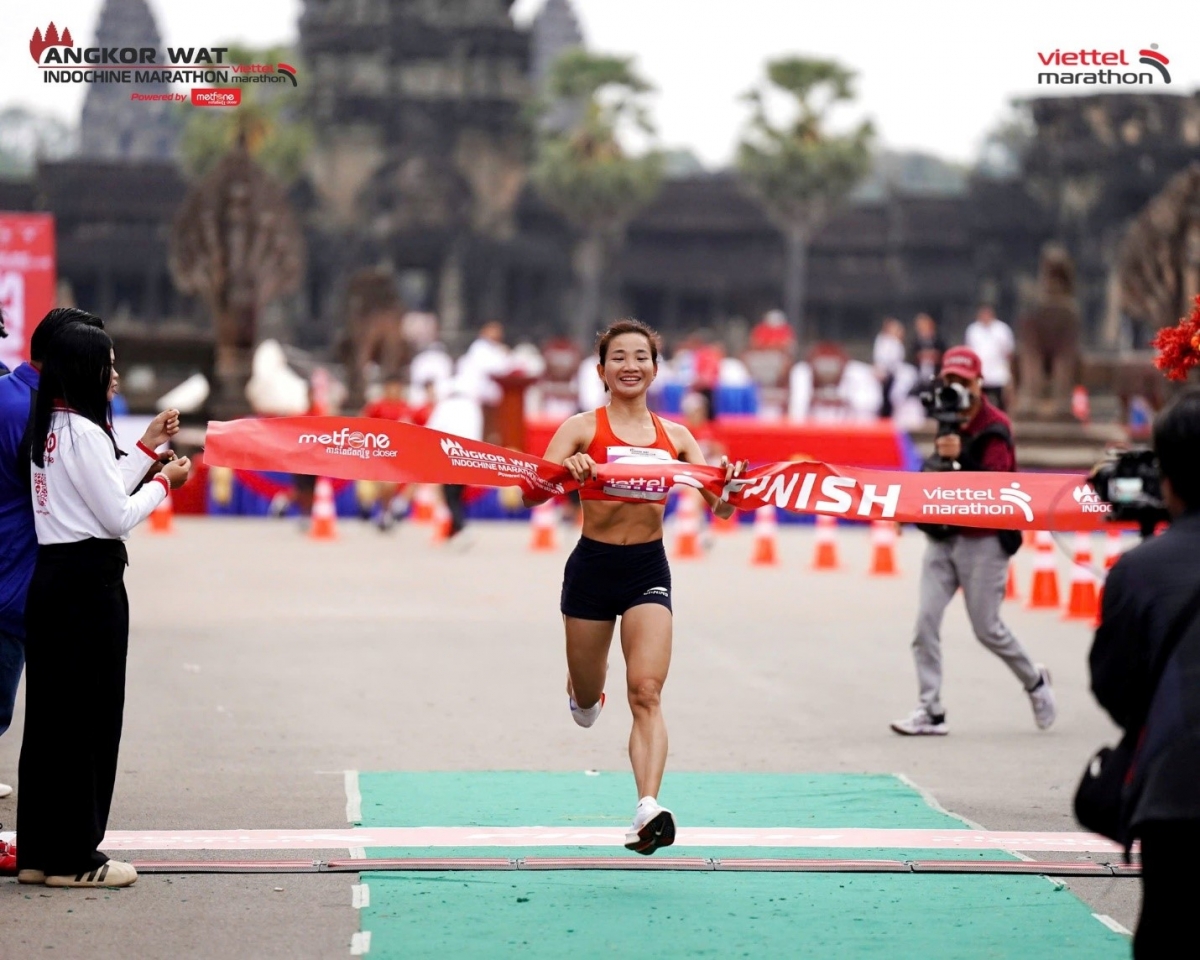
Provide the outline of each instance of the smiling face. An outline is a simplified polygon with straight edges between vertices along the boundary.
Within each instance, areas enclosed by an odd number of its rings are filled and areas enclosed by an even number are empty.
[[[649,339],[641,333],[624,333],[616,336],[609,342],[604,361],[597,367],[599,375],[612,395],[631,399],[644,394],[656,376],[656,366]]]

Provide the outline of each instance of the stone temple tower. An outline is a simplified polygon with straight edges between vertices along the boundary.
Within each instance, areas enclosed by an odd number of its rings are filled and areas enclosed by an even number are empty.
[[[172,160],[179,131],[169,102],[137,102],[129,100],[130,92],[167,93],[167,84],[138,85],[92,84],[87,91],[82,112],[80,135],[80,153],[83,157],[110,160]],[[145,0],[105,0],[96,29],[94,45],[104,47],[152,47],[162,51],[161,41],[153,14]]]
[[[526,180],[527,134],[520,115],[529,93],[529,37],[515,27],[508,12],[512,0],[306,0],[300,26],[302,61],[312,92],[312,113],[317,134],[308,174],[314,201],[310,219],[342,276],[362,267],[392,268],[403,281],[415,278],[428,293],[428,303],[440,316],[448,340],[487,319],[502,317],[513,284],[519,251],[514,247],[515,209]]]
[[[531,60],[530,67],[531,77],[535,85],[540,88],[545,81],[555,60],[566,50],[584,47],[584,38],[575,13],[569,0],[547,0],[534,19],[531,30]]]

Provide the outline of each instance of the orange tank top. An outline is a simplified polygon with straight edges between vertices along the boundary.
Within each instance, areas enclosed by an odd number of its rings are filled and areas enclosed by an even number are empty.
[[[586,451],[596,463],[619,463],[673,462],[678,460],[678,454],[660,418],[651,413],[655,429],[655,440],[648,446],[634,446],[617,437],[613,431],[608,416],[607,407],[596,408],[596,431]],[[601,500],[621,502],[649,502],[666,503],[667,490],[647,490],[606,485],[600,489],[580,489],[579,494],[581,500]]]

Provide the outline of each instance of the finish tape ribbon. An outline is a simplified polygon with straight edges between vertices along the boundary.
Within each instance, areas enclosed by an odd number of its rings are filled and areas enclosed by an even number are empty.
[[[599,464],[596,478],[579,485],[564,467],[527,454],[397,421],[343,417],[300,417],[209,422],[204,459],[211,466],[371,481],[490,486],[520,486],[531,498],[544,499],[579,488],[602,488],[608,495],[635,502],[660,496],[679,484],[723,495],[738,509],[751,510],[767,505],[793,512],[863,520],[943,524],[994,529],[1086,531],[1104,527],[1109,510],[1083,476],[1039,473],[909,472],[842,467],[811,461],[772,463],[751,468],[725,491],[724,471],[719,467],[668,462]]]

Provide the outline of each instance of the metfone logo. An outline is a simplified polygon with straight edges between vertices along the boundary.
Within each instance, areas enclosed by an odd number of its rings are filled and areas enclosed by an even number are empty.
[[[237,88],[193,88],[191,92],[191,103],[196,106],[207,107],[236,107],[240,105],[241,97],[241,90]]]
[[[1081,511],[1087,513],[1107,513],[1111,511],[1111,506],[1103,501],[1090,484],[1085,484],[1074,488],[1073,493],[1073,498],[1080,506]]]
[[[364,459],[375,457],[395,458],[396,451],[390,449],[390,438],[386,433],[358,432],[346,427],[338,431],[322,434],[308,433],[300,434],[298,438],[299,444],[318,444],[324,446],[326,453],[341,456],[349,456]]]

